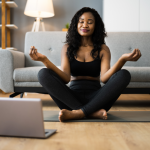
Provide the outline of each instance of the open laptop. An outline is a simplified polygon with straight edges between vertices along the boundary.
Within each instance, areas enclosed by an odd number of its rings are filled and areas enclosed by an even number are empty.
[[[46,129],[44,130],[43,116],[42,105],[41,99],[27,98],[12,98],[0,97],[0,136],[11,136],[24,137],[43,138],[47,138],[56,132],[56,129]]]

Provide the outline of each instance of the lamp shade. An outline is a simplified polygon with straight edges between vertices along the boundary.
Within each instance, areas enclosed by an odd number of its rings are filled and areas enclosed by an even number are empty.
[[[26,6],[25,7],[24,14],[28,16],[35,17],[46,18],[55,16],[54,15],[54,11],[53,4],[52,0],[27,0]]]

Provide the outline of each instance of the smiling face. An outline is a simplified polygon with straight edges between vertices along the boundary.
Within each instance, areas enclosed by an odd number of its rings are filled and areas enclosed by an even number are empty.
[[[79,20],[77,26],[78,33],[82,36],[91,36],[93,34],[95,26],[95,19],[91,12],[86,12],[82,14],[79,18]]]

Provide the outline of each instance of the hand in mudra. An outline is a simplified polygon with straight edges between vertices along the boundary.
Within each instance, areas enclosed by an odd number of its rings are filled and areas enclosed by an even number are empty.
[[[35,61],[43,61],[46,57],[46,56],[40,53],[38,53],[37,49],[33,46],[31,46],[29,54],[31,59]]]
[[[121,58],[126,61],[136,61],[142,56],[140,50],[138,49],[134,49],[132,53],[127,53],[122,55]]]

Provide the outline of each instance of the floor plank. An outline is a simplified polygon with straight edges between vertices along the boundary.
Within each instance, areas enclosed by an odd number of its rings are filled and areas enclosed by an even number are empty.
[[[150,141],[150,123],[148,122],[89,122],[64,122],[66,123],[58,122],[44,122],[45,129],[57,129],[57,133],[56,133],[47,139],[38,139],[24,138],[4,137],[0,137],[0,150],[39,150],[43,149],[49,150],[47,149],[58,150],[84,150],[82,149],[91,150],[98,150],[102,149],[109,150],[149,150],[150,144],[149,139]],[[110,110],[123,111],[150,111],[150,94],[122,94],[114,104]],[[27,93],[27,95],[24,95],[23,98],[38,98],[42,99],[43,110],[59,110],[56,104],[51,98],[48,94]],[[0,97],[9,97],[10,93],[4,94],[0,92]],[[17,98],[21,97],[19,95]]]

